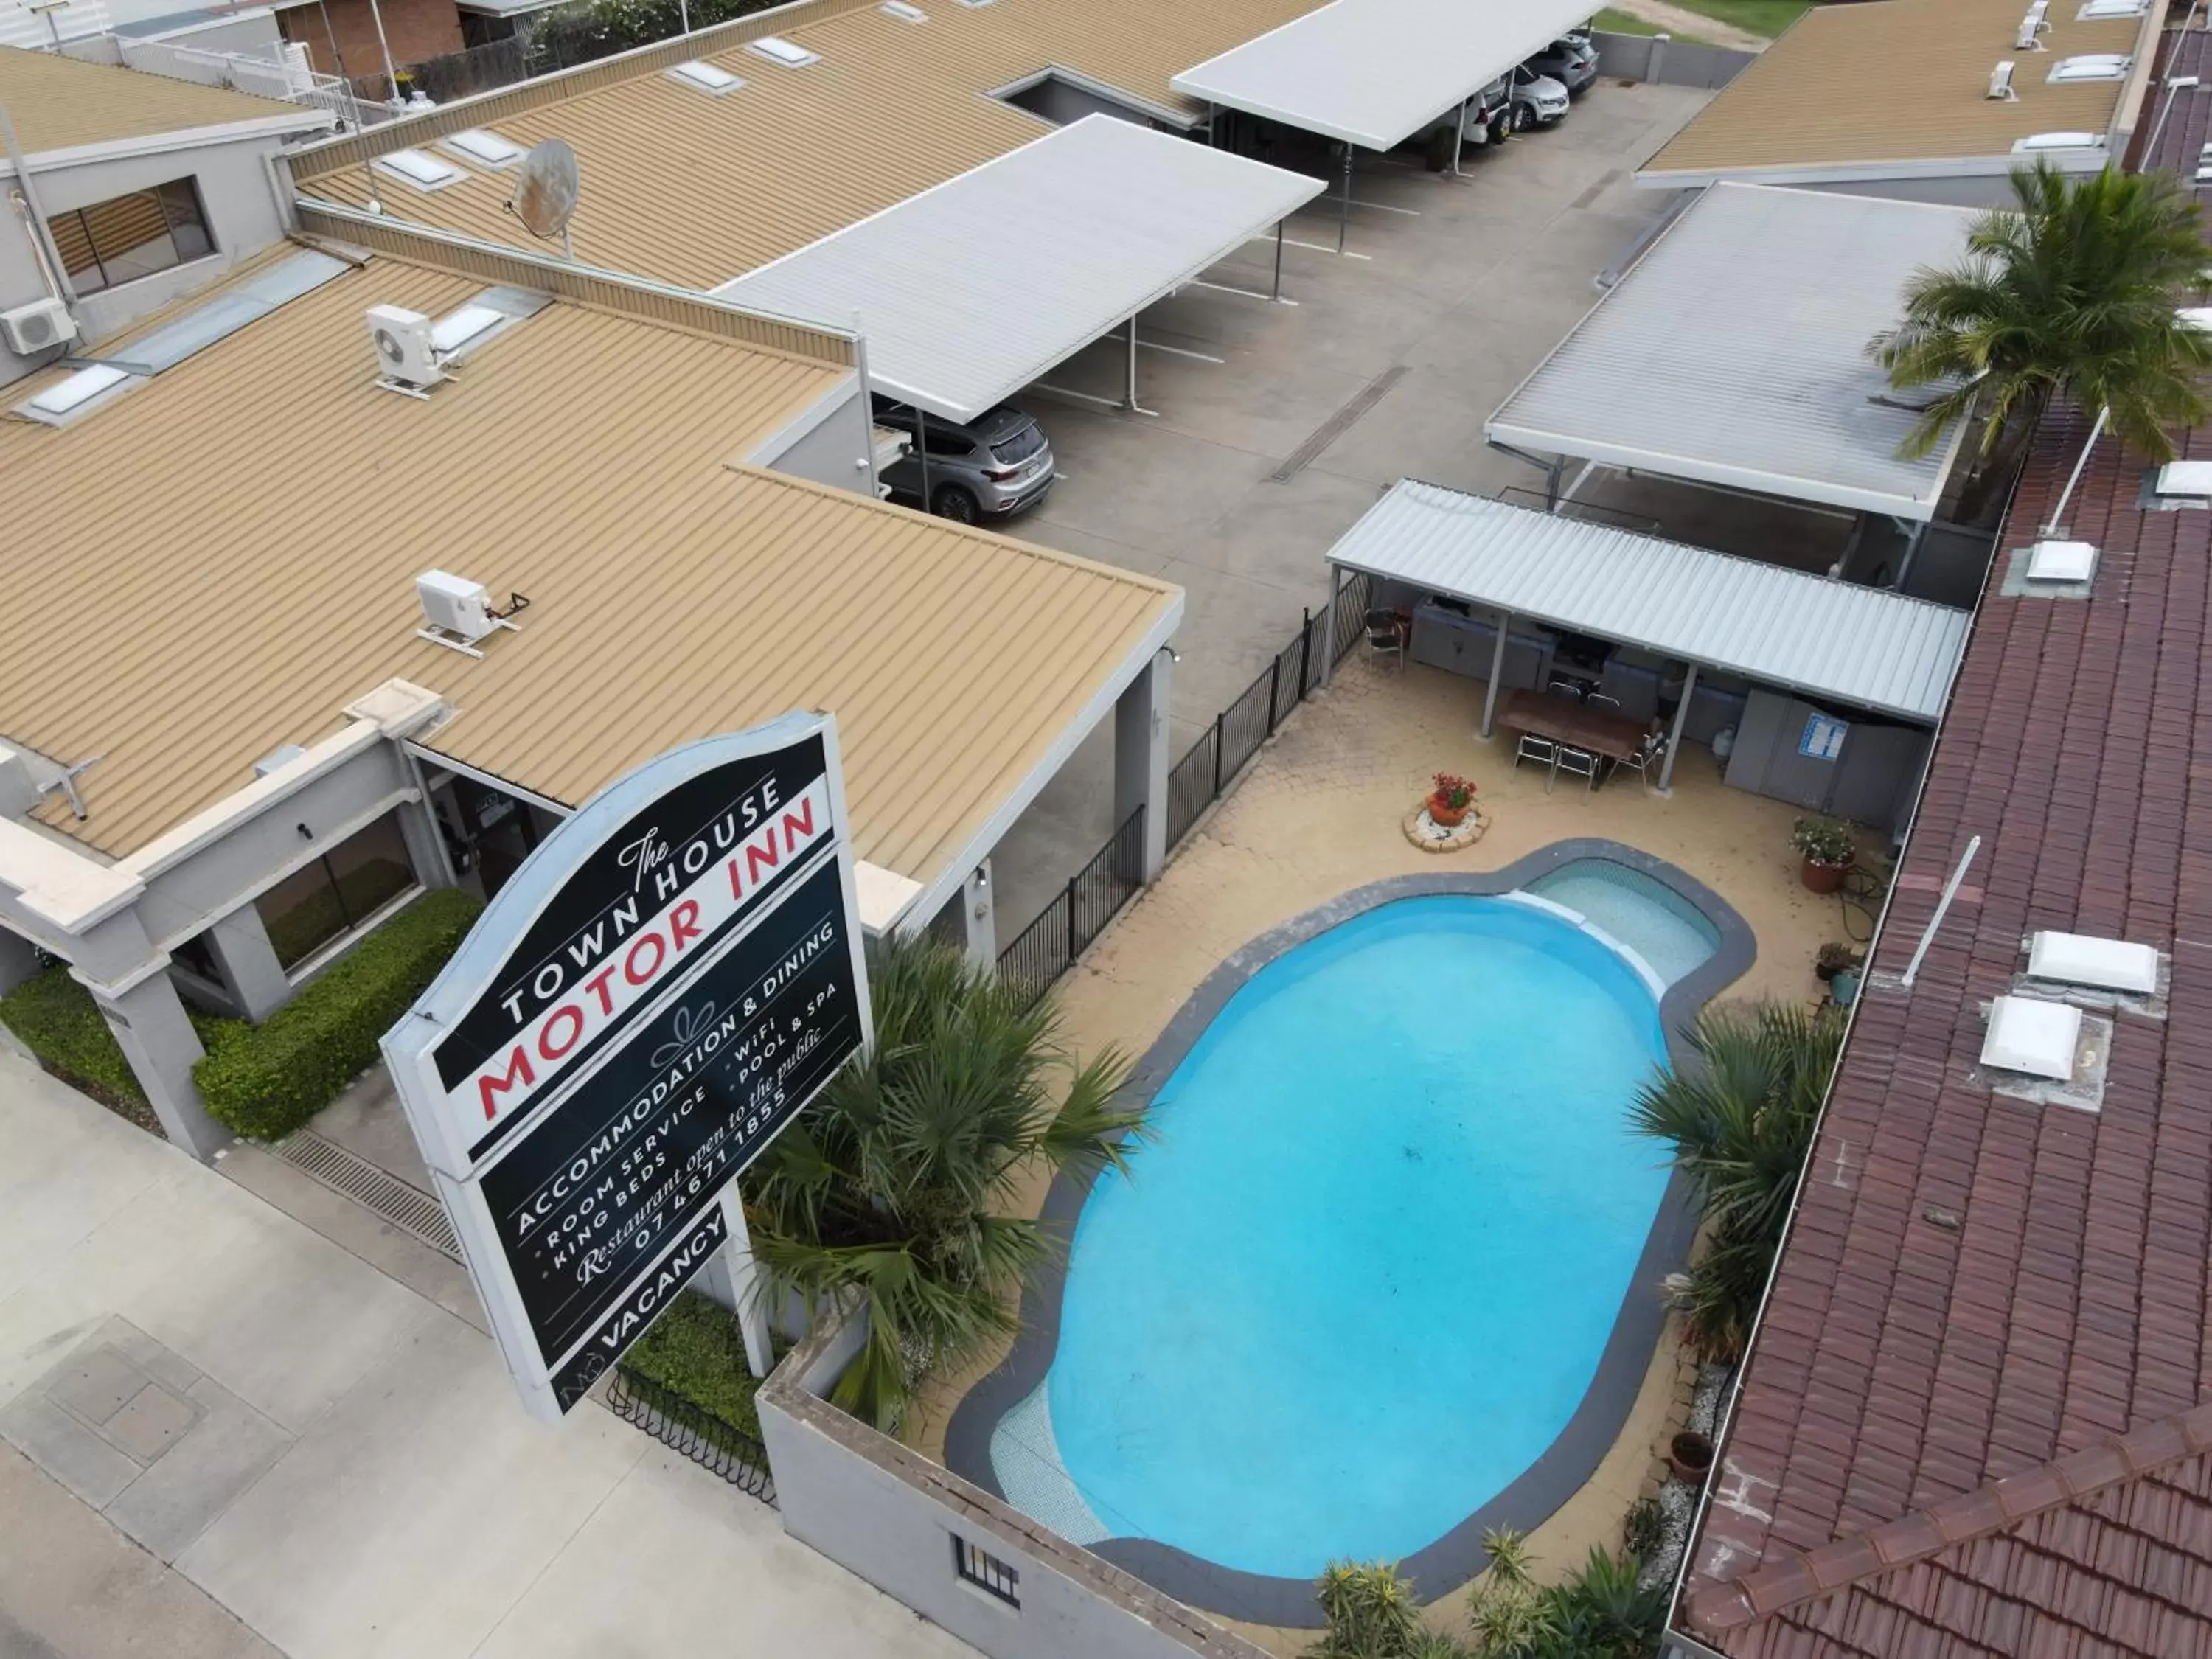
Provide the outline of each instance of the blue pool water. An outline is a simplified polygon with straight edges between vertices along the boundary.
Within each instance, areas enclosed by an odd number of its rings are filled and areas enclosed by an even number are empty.
[[[1240,988],[1158,1094],[1158,1141],[1095,1183],[1073,1237],[1056,1352],[1042,1389],[1001,1421],[991,1455],[1009,1497],[1073,1535],[1153,1538],[1224,1566],[1282,1577],[1310,1577],[1333,1559],[1397,1559],[1432,1542],[1504,1488],[1551,1444],[1583,1397],[1631,1279],[1668,1178],[1659,1150],[1628,1133],[1625,1109],[1665,1052],[1652,989],[1621,957],[1565,919],[1514,900],[1451,896],[1389,902],[1291,950]]]

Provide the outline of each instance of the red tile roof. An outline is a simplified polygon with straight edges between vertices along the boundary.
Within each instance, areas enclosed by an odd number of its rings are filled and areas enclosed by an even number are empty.
[[[2000,591],[2009,556],[2049,518],[2089,431],[2080,410],[2056,410],[2041,423],[2003,533],[1800,1202],[1713,1480],[1674,1627],[1733,1659],[1973,1659],[1987,1656],[2212,1656],[2212,1346],[2208,1346],[2208,1268],[2212,1267],[2212,513],[2139,508],[2145,463],[2107,438],[2097,446],[2066,515],[2068,533],[2101,550],[2088,599],[2006,598]],[[2166,1015],[2118,1012],[2101,1111],[1996,1097],[1974,1078],[1988,1002],[2024,970],[2024,939],[2045,927],[2148,942],[2172,957]],[[2182,93],[2159,145],[2159,162],[2191,166],[2212,121],[2212,93]],[[1910,992],[1897,981],[1967,842],[1983,847]],[[2212,76],[2212,34],[2167,35],[2171,69]],[[2212,459],[2212,433],[2196,432],[2183,453]]]

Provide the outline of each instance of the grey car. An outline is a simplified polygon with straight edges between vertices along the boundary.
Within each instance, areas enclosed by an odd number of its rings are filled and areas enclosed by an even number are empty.
[[[1598,78],[1597,52],[1586,35],[1571,32],[1524,62],[1522,69],[1533,75],[1547,76],[1559,82],[1571,95],[1579,94]]]
[[[927,487],[925,497],[921,443],[917,442],[879,476],[896,497],[916,505],[926,501],[930,511],[967,524],[1005,519],[1042,500],[1055,479],[1053,451],[1034,417],[1011,405],[1000,405],[965,425],[928,415],[926,431]],[[917,439],[917,411],[910,406],[878,402],[874,416],[878,423]]]

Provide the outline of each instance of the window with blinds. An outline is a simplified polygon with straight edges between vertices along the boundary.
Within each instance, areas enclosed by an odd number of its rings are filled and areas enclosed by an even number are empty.
[[[194,180],[186,178],[50,216],[50,227],[75,290],[81,297],[208,255],[214,248]]]

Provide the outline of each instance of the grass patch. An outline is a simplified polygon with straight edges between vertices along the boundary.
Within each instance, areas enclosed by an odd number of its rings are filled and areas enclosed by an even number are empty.
[[[1596,14],[1592,27],[1598,31],[1627,35],[1650,36],[1660,33],[1659,26],[1625,12],[1607,9]]]
[[[754,1400],[760,1382],[750,1375],[742,1336],[734,1316],[702,1294],[686,1290],[618,1362],[623,1371],[657,1384],[757,1443],[762,1438]],[[743,1454],[750,1449],[732,1443],[725,1449]]]
[[[160,1133],[159,1121],[112,1030],[88,989],[72,977],[66,965],[56,965],[33,975],[0,999],[0,1021],[28,1048],[47,1073],[143,1127]],[[187,1012],[205,1043],[224,1022],[187,1006]]]
[[[1674,0],[1684,9],[1770,40],[1778,37],[1809,8],[1810,0]]]

